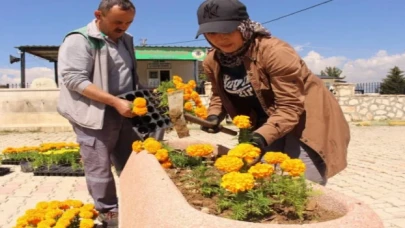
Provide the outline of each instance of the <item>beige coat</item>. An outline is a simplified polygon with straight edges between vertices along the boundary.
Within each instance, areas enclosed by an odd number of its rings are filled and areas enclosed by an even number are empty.
[[[290,132],[296,135],[304,143],[316,151],[325,162],[327,167],[326,176],[331,177],[343,170],[347,165],[347,151],[350,139],[350,131],[349,126],[337,101],[333,95],[326,87],[321,80],[309,70],[305,63],[290,45],[280,39],[274,37],[270,38],[257,38],[247,53],[244,63],[248,78],[252,85],[263,108],[270,117],[267,122],[255,131],[264,136],[269,144]],[[209,115],[213,114],[223,116],[226,111],[232,117],[242,114],[249,115],[254,124],[256,120],[255,112],[244,109],[240,101],[234,100],[226,94],[220,74],[220,68],[213,51],[210,51],[203,64],[205,73],[212,84],[212,95],[209,108]]]

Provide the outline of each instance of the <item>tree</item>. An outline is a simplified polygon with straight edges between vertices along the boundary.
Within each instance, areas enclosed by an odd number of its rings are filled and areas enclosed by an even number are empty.
[[[400,70],[400,68],[396,66],[394,68],[390,69],[389,74],[383,80],[380,87],[380,94],[405,94],[405,80],[404,71]]]
[[[343,71],[336,67],[326,67],[325,69],[320,72],[321,77],[322,76],[326,76],[334,78],[343,79],[345,78],[345,76],[341,76],[342,72]]]

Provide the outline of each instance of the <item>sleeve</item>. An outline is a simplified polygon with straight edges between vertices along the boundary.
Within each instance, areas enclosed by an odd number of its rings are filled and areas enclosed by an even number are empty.
[[[303,77],[302,60],[292,47],[284,43],[283,45],[275,50],[265,50],[263,59],[268,60],[263,63],[268,74],[275,99],[275,112],[270,116],[265,124],[255,131],[263,136],[269,144],[282,137],[288,133],[298,124],[300,117],[304,111],[304,103],[305,97]]]
[[[92,72],[94,63],[92,55],[91,48],[87,39],[83,35],[79,34],[72,34],[66,38],[60,47],[58,55],[58,66],[60,74],[62,81],[67,88],[75,91],[81,94],[86,87],[92,83],[90,80],[90,75]]]
[[[204,60],[203,64],[203,68],[209,82],[210,80],[211,84],[211,92],[212,92],[208,109],[208,116],[213,115],[219,116],[221,119],[223,115],[224,117],[224,110],[221,99],[218,93],[217,84],[212,71],[207,64],[205,60]]]

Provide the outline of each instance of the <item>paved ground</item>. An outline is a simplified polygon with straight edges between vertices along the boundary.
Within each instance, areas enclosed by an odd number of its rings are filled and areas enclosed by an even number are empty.
[[[348,168],[337,176],[329,180],[327,187],[359,199],[370,205],[381,217],[387,227],[405,227],[405,127],[356,127],[351,127],[352,137],[350,148]],[[55,199],[62,200],[69,198],[79,199],[88,202],[92,202],[87,193],[84,177],[35,177],[31,174],[20,172],[18,166],[8,166],[13,168],[13,173],[0,177],[0,228],[8,228],[12,227],[17,217],[27,209],[33,207],[38,201]],[[36,145],[43,142],[60,141],[75,141],[74,135],[70,132],[62,133],[0,133],[0,151],[8,146]],[[235,140],[225,134],[209,135],[196,131],[191,131],[192,137],[199,138],[227,145],[235,144]],[[176,137],[175,133],[170,133],[167,138]]]

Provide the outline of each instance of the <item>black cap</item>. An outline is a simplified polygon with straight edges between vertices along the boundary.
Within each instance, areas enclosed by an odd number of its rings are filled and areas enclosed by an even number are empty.
[[[198,19],[199,29],[197,33],[196,38],[200,35],[206,33],[230,33],[234,31],[240,24],[240,22],[249,18],[246,7],[244,4],[237,0],[207,0],[202,3],[198,9],[197,13]]]

